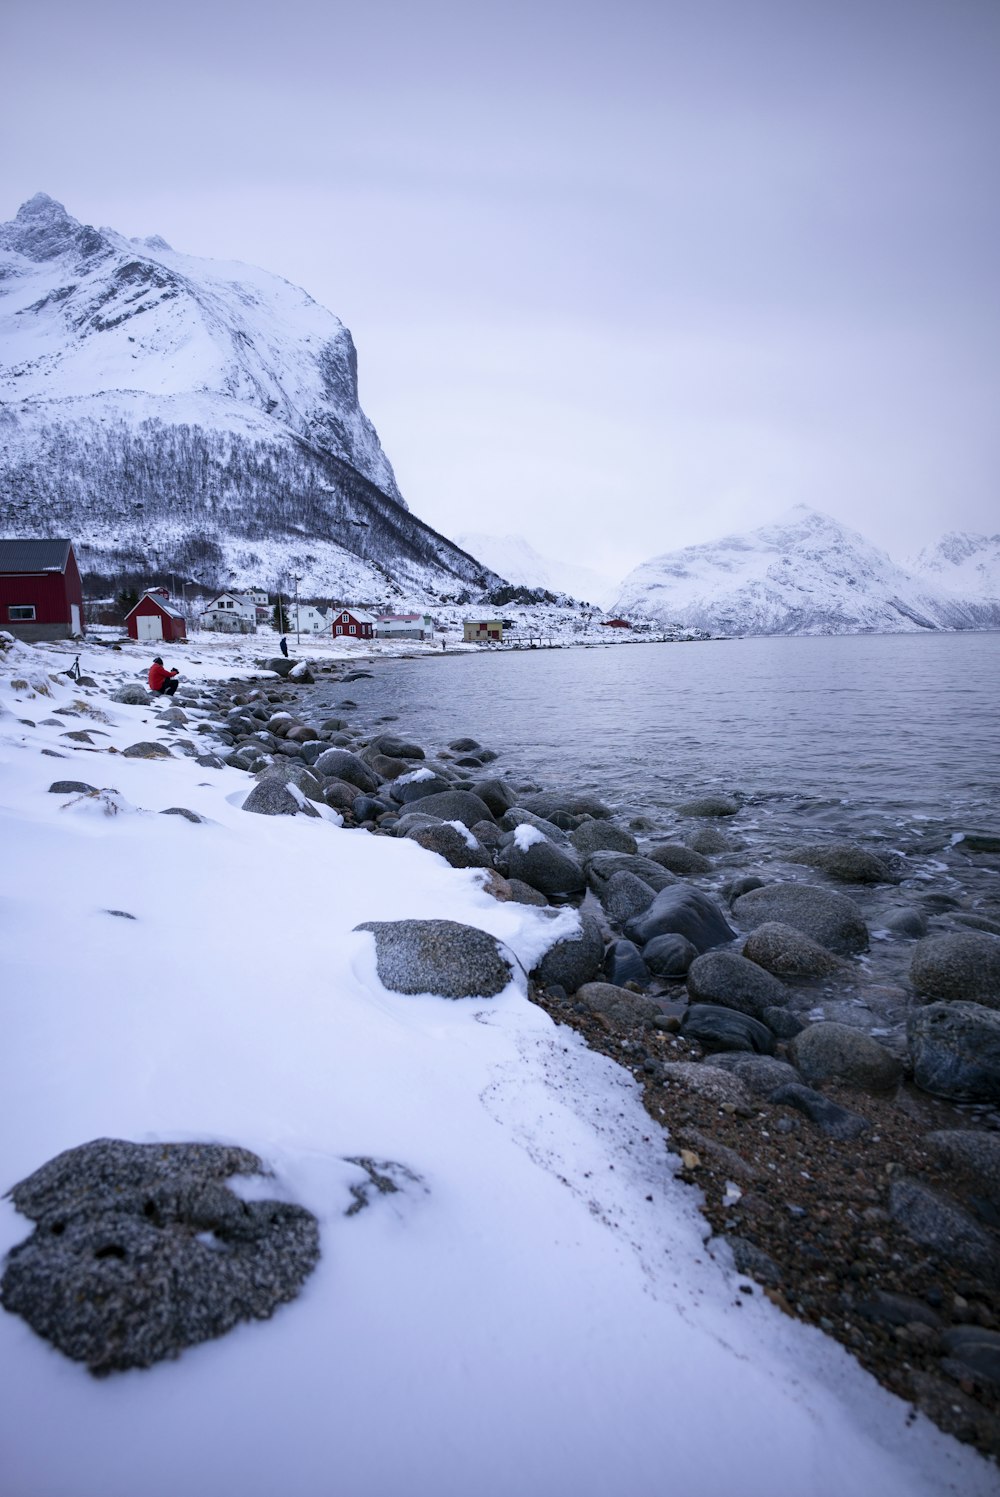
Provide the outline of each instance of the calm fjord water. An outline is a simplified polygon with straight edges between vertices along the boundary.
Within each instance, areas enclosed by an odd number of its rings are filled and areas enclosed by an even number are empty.
[[[996,824],[1000,815],[1000,633],[797,638],[773,637],[679,645],[638,644],[528,651],[505,651],[375,662],[373,679],[354,681],[342,690],[359,704],[350,717],[366,729],[389,714],[431,754],[459,735],[470,735],[501,753],[496,773],[595,791],[624,812],[653,814],[698,791],[738,790],[761,802],[794,798],[837,804],[847,819],[928,817],[967,824]],[[328,686],[316,698],[335,701]]]

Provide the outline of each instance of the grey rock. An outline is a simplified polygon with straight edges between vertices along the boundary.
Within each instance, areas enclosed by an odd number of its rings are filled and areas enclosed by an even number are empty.
[[[351,810],[355,801],[358,797],[357,787],[341,780],[335,779],[325,781],[323,788],[323,800],[326,805],[340,812]]]
[[[859,1030],[840,1023],[822,1022],[808,1026],[789,1043],[789,1057],[807,1083],[840,1082],[874,1092],[892,1090],[902,1078],[903,1064],[899,1059],[872,1037]]]
[[[575,894],[584,891],[585,881],[582,866],[568,849],[557,846],[545,837],[522,849],[515,841],[506,850],[506,875],[527,883],[547,896]]]
[[[963,1325],[944,1330],[942,1342],[950,1360],[975,1379],[996,1386],[1000,1385],[1000,1332],[975,1325]]]
[[[126,683],[115,690],[111,695],[110,700],[117,703],[136,705],[147,705],[151,702],[152,698],[147,688],[137,683]]]
[[[964,851],[995,854],[1000,853],[1000,833],[984,831],[969,831],[960,834],[958,843]]]
[[[641,987],[647,986],[650,982],[651,974],[643,959],[638,947],[633,942],[623,939],[612,943],[605,955],[603,968],[605,980],[613,985],[620,987],[632,982]]]
[[[582,822],[571,834],[571,841],[579,856],[585,860],[597,851],[609,851],[635,855],[637,851],[637,843],[633,834],[607,820],[589,819]]]
[[[521,805],[535,814],[547,818],[557,811],[565,812],[573,816],[590,816],[596,819],[609,818],[612,813],[610,808],[596,797],[566,790],[554,790],[536,793],[522,800]]]
[[[992,1284],[1000,1281],[1000,1252],[994,1239],[973,1217],[954,1201],[913,1178],[901,1176],[891,1182],[889,1196],[890,1217],[916,1242],[948,1260],[980,1276]]]
[[[954,1001],[929,1004],[912,1012],[907,1023],[907,1034],[915,1081],[920,1088],[935,1095],[966,1102],[1000,1102],[1000,1011],[977,1004]]]
[[[164,745],[160,743],[147,741],[141,741],[131,745],[123,750],[124,757],[150,760],[171,758],[170,750]]]
[[[631,872],[622,870],[614,874],[606,883],[600,893],[600,902],[610,925],[620,930],[632,919],[647,910],[655,898],[655,891],[644,881]]]
[[[224,767],[225,761],[215,753],[198,754],[195,761],[200,767],[214,769],[220,769]]]
[[[604,982],[594,981],[581,986],[575,996],[591,1013],[601,1015],[615,1023],[626,1025],[638,1024],[651,1025],[661,1012],[660,1005],[650,998]]]
[[[488,853],[473,839],[474,846],[470,846],[466,838],[455,826],[445,822],[437,822],[432,824],[410,828],[404,835],[424,848],[444,858],[454,868],[492,868],[492,861]]]
[[[884,928],[902,938],[919,939],[927,934],[928,926],[927,920],[922,912],[909,906],[900,906],[887,911],[883,919]]]
[[[681,1033],[687,1038],[696,1040],[706,1052],[723,1051],[747,1051],[771,1055],[775,1048],[774,1037],[766,1026],[749,1016],[736,1011],[713,1005],[695,1004],[688,1008],[681,1022]]]
[[[676,807],[678,814],[689,817],[726,818],[736,815],[740,809],[740,803],[731,797],[720,795],[706,795],[685,801]]]
[[[258,782],[265,780],[277,780],[283,783],[296,785],[306,797],[318,803],[324,803],[324,785],[320,778],[301,761],[288,759],[281,759],[255,772]]]
[[[549,903],[543,894],[520,879],[512,878],[507,881],[510,888],[512,901],[538,907],[544,907]]]
[[[843,969],[843,964],[836,956],[792,926],[779,921],[767,921],[752,932],[744,944],[743,953],[746,958],[779,978],[816,978],[833,974]]]
[[[752,1095],[756,1097],[767,1097],[783,1086],[801,1084],[801,1077],[793,1066],[772,1056],[741,1051],[728,1051],[713,1054],[706,1057],[701,1064],[730,1071],[738,1077]]]
[[[487,806],[494,817],[499,818],[516,803],[514,794],[507,782],[499,778],[489,778],[475,780],[471,787],[472,793],[476,794]]]
[[[422,747],[390,733],[383,733],[373,739],[368,747],[369,751],[393,758],[407,760],[423,760],[426,756]],[[332,719],[329,725],[335,722],[338,729],[347,726],[343,719]]]
[[[709,896],[687,884],[677,884],[661,890],[648,910],[628,925],[624,933],[643,947],[658,935],[677,934],[685,936],[700,953],[735,939],[735,933],[728,924],[718,906]]]
[[[899,877],[883,859],[864,849],[848,843],[831,843],[825,844],[802,846],[785,853],[786,861],[820,869],[830,877],[842,882],[872,884],[899,881]]]
[[[467,737],[461,737],[451,742],[448,746],[453,752],[460,753],[465,753],[474,752],[482,747],[474,738]]]
[[[918,992],[934,999],[973,1002],[1000,1009],[1000,937],[979,930],[928,937],[920,941],[914,950],[910,972],[911,980]]]
[[[97,1374],[144,1366],[178,1355],[184,1348],[222,1335],[242,1320],[267,1319],[280,1304],[294,1298],[320,1257],[317,1219],[301,1207],[278,1200],[242,1201],[224,1183],[232,1174],[267,1175],[261,1160],[247,1150],[213,1144],[139,1144],[102,1138],[58,1155],[10,1191],[16,1209],[36,1223],[34,1233],[8,1254],[0,1295],[4,1308],[23,1317],[38,1334]]]
[[[63,794],[97,794],[97,788],[85,782],[73,780],[62,780],[51,783],[48,793]]]
[[[442,794],[451,793],[454,787],[450,781],[441,775],[428,772],[425,778],[396,780],[389,788],[390,798],[398,804],[409,805]]]
[[[411,995],[428,993],[454,999],[472,996],[489,997],[500,993],[510,982],[513,968],[496,939],[480,929],[449,920],[436,919],[426,920],[409,919],[391,922],[366,922],[354,928],[359,931],[371,931],[375,937],[377,970],[380,981],[390,991]]]
[[[811,1088],[803,1085],[791,1084],[777,1088],[768,1098],[772,1104],[792,1106],[804,1115],[827,1137],[842,1141],[848,1141],[856,1138],[868,1131],[870,1126],[864,1118],[837,1104]]]
[[[267,815],[292,815],[303,814],[313,817],[319,815],[306,798],[299,801],[285,782],[276,778],[262,780],[256,784],[244,801],[242,807],[244,811]]]
[[[646,856],[675,875],[688,876],[710,873],[712,865],[704,855],[681,843],[668,843],[657,844],[647,849]]]
[[[747,874],[738,875],[726,880],[721,886],[719,891],[721,896],[731,907],[735,900],[752,890],[764,887],[767,881],[758,875]]]
[[[715,826],[704,825],[682,835],[684,844],[696,852],[708,856],[726,854],[737,850],[737,843]]]
[[[708,1068],[696,1062],[665,1062],[661,1068],[663,1084],[676,1086],[683,1090],[692,1092],[720,1106],[729,1103],[744,1113],[750,1113],[750,1093],[738,1076],[715,1068]]]
[[[202,824],[203,818],[193,811],[184,807],[168,807],[158,814],[179,816],[195,824]]]
[[[761,1016],[763,1021],[777,1038],[783,1040],[791,1039],[806,1026],[789,1009],[780,1007],[768,1007]]]
[[[775,1261],[763,1250],[747,1239],[734,1235],[727,1235],[724,1240],[729,1244],[737,1271],[764,1285],[771,1287],[779,1287],[782,1282],[781,1270]]]
[[[675,876],[652,860],[642,856],[607,850],[598,850],[586,859],[585,868],[589,885],[600,898],[609,880],[620,872],[628,872],[641,879],[656,892],[677,883]]]
[[[411,772],[413,767],[410,761],[390,757],[382,754],[372,753],[366,749],[363,755],[364,760],[370,767],[375,775],[382,781],[392,780]],[[447,788],[447,784],[439,777],[430,784],[436,789]]]
[[[366,794],[356,796],[352,803],[351,810],[353,817],[359,824],[367,822],[376,822],[382,816],[387,814],[391,808],[383,801],[377,798]]]
[[[652,974],[664,979],[680,979],[685,977],[698,954],[696,947],[684,936],[674,931],[651,938],[642,948],[642,958]]]
[[[890,1291],[875,1290],[872,1294],[857,1304],[858,1313],[876,1323],[892,1326],[924,1325],[936,1330],[940,1325],[940,1316],[925,1302],[906,1295]]]
[[[339,779],[355,785],[362,792],[371,794],[377,791],[380,783],[379,779],[358,755],[346,749],[336,748],[328,748],[313,763],[314,771],[323,776]]]
[[[726,950],[713,950],[695,958],[686,977],[688,990],[692,1001],[718,1004],[750,1015],[762,1022],[766,1008],[783,1006],[788,1000],[788,991],[778,979],[757,964],[734,952]]]
[[[939,1165],[964,1184],[978,1197],[1000,1209],[1000,1134],[970,1129],[946,1129],[932,1132],[925,1136],[923,1142]]]
[[[573,849],[568,834],[554,823],[518,806],[513,806],[505,809],[498,818],[498,823],[501,830],[508,833],[515,831],[520,825],[531,825],[556,845]]]
[[[557,941],[544,955],[531,975],[545,987],[560,986],[568,993],[574,993],[582,986],[595,980],[601,973],[604,947],[600,926],[595,916],[588,911],[582,910],[578,912],[580,923],[579,934]]]
[[[839,954],[855,954],[868,948],[868,930],[861,910],[849,897],[839,892],[814,885],[782,882],[768,885],[742,895],[733,905],[734,914],[744,927],[751,930],[765,923],[777,921],[790,925],[820,945]]]
[[[479,821],[493,821],[492,815],[482,799],[470,791],[450,789],[446,791],[421,798],[419,808],[423,813],[436,816],[443,820],[458,820],[471,829]]]

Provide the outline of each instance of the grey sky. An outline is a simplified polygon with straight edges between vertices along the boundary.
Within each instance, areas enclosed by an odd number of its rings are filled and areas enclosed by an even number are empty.
[[[76,218],[134,234],[160,233],[181,251],[257,263],[300,284],[350,325],[360,352],[361,394],[412,509],[447,534],[469,529],[523,533],[541,550],[618,575],[655,552],[763,522],[798,500],[824,508],[899,555],[951,528],[1000,530],[997,396],[1000,370],[1000,4],[992,0],[664,0],[659,4],[396,3],[175,3],[170,6],[13,0],[4,28],[8,65],[1,105],[0,220],[38,190],[59,198]]]

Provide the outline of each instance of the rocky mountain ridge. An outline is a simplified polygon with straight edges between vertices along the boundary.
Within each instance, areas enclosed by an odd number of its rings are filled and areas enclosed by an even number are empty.
[[[301,290],[262,270],[179,254],[157,236],[139,241],[77,222],[54,200],[39,193],[0,229],[0,481],[6,534],[65,533],[75,537],[85,571],[113,576],[154,567],[228,585],[275,584],[296,573],[305,591],[372,597],[411,594],[432,597],[491,588],[501,579],[408,511],[376,432],[358,402],[356,351],[349,330]]]

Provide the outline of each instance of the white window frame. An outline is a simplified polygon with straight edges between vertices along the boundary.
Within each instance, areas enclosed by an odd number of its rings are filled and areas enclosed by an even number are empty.
[[[15,622],[23,622],[34,621],[36,617],[35,605],[8,605],[8,621]]]

